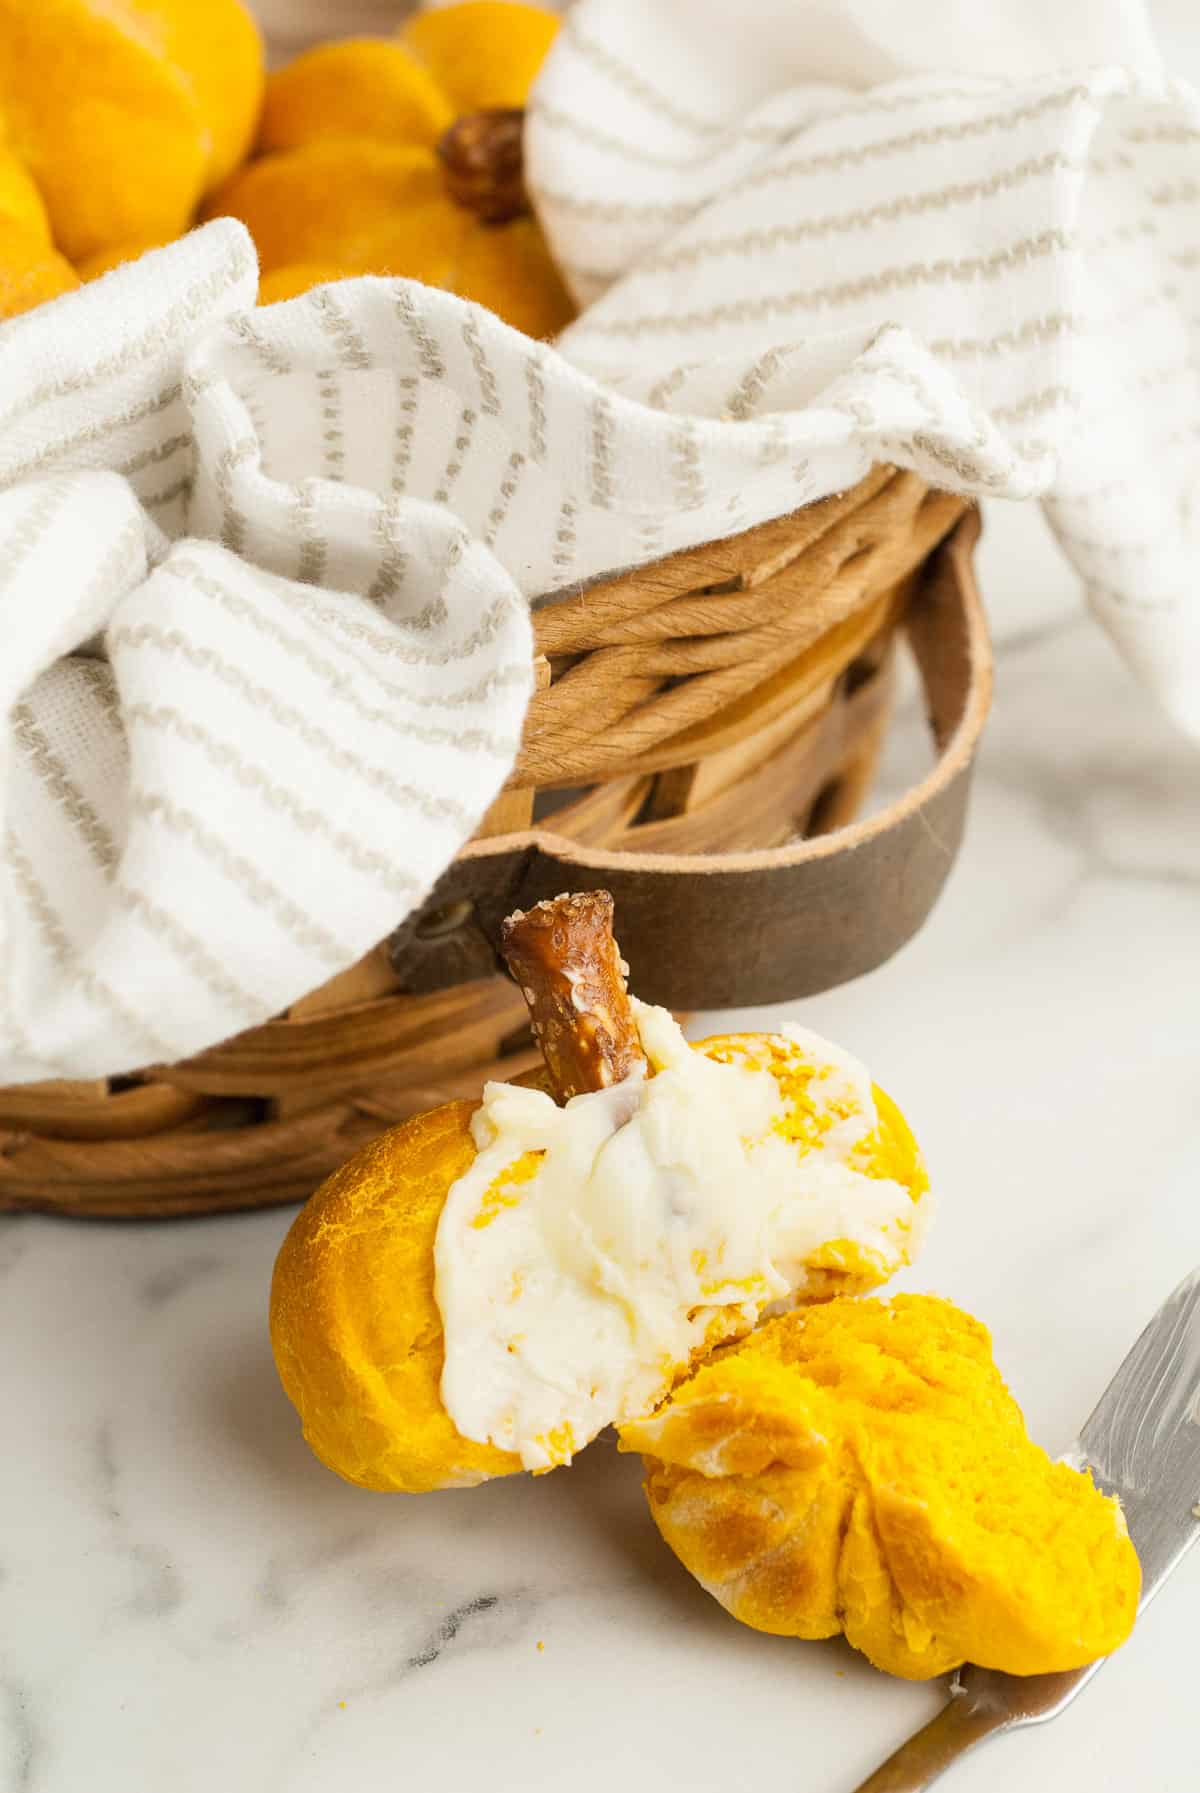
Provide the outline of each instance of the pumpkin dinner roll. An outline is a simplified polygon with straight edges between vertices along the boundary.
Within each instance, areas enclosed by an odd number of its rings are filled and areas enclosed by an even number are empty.
[[[248,149],[257,121],[264,81],[263,46],[250,10],[235,0],[0,0],[0,316],[78,284],[65,268],[70,262],[85,279],[185,232],[202,197],[229,177]],[[13,162],[22,171],[37,199],[37,212],[11,240],[5,231],[5,187],[11,188]],[[36,256],[32,237],[44,232],[47,253]]]
[[[55,247],[50,222],[42,193],[13,146],[4,142],[3,122],[0,114],[0,321],[77,287],[80,283],[77,273]]]
[[[1118,1501],[1099,1492],[1087,1474],[1052,1460],[1027,1437],[1021,1412],[992,1361],[989,1335],[978,1322],[940,1298],[901,1295],[889,1301],[841,1299],[774,1318],[753,1335],[712,1355],[655,1413],[623,1427],[620,1448],[644,1453],[649,1508],[664,1539],[692,1574],[736,1619],[763,1631],[815,1640],[841,1633],[879,1668],[910,1680],[935,1676],[966,1661],[1021,1675],[1076,1668],[1110,1652],[1128,1637],[1137,1611],[1141,1573]]]
[[[318,44],[269,76],[255,159],[238,170],[209,204],[208,215],[229,214],[243,220],[255,240],[262,271],[260,302],[271,303],[301,294],[317,283],[362,274],[405,276],[479,302],[531,337],[552,337],[570,321],[574,310],[530,207],[523,180],[522,107],[560,23],[553,13],[517,0],[464,0],[407,19],[395,39],[357,38]]]
[[[876,1286],[914,1255],[925,1221],[927,1183],[920,1155],[900,1113],[849,1055],[801,1029],[719,1036],[689,1047],[670,1014],[629,999],[606,892],[592,892],[543,903],[505,923],[505,955],[525,994],[547,1069],[539,1080],[487,1084],[481,1102],[444,1105],[384,1134],[328,1180],[298,1216],[278,1256],[271,1302],[272,1341],[282,1380],[317,1456],[347,1479],[370,1487],[411,1491],[469,1484],[523,1468],[542,1471],[567,1462],[603,1428],[648,1413],[698,1359],[754,1327],[768,1309]]]

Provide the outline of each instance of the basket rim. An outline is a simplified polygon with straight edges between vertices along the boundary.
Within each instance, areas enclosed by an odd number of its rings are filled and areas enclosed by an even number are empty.
[[[953,783],[974,757],[990,707],[994,673],[991,639],[971,555],[983,529],[979,511],[975,506],[965,511],[941,549],[952,559],[961,591],[968,673],[960,714],[939,748],[933,765],[923,777],[872,816],[850,823],[831,834],[819,835],[786,846],[713,854],[669,854],[583,845],[542,825],[470,840],[460,850],[455,863],[481,860],[511,853],[515,844],[539,849],[570,866],[596,873],[632,867],[647,871],[744,872],[798,864],[848,853],[924,809]]]
[[[842,649],[847,661],[899,615],[905,586],[967,509],[968,499],[933,487],[913,471],[881,462],[850,488],[733,534],[682,550],[534,611],[532,622],[537,686],[530,700],[505,792],[576,787],[620,776],[627,770],[658,772],[707,758],[725,722],[738,734],[737,716],[780,681],[799,676],[796,693],[832,689]]]

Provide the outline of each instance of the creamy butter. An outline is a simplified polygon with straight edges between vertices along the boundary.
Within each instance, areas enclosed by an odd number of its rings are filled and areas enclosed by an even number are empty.
[[[690,1048],[669,1012],[634,1002],[639,1034],[654,1075],[637,1074],[610,1089],[578,1096],[560,1108],[544,1092],[490,1082],[471,1125],[478,1156],[448,1192],[437,1234],[435,1291],[445,1335],[442,1401],[460,1434],[516,1453],[534,1471],[565,1462],[606,1426],[643,1415],[660,1400],[697,1349],[750,1329],[768,1308],[804,1290],[808,1259],[832,1241],[849,1241],[885,1275],[909,1259],[922,1209],[901,1182],[865,1173],[863,1143],[878,1123],[870,1082],[863,1067],[833,1045],[796,1027],[782,1030],[814,1073],[807,1087],[811,1142],[784,1137],[789,1108],[771,1071],[712,1060]]]

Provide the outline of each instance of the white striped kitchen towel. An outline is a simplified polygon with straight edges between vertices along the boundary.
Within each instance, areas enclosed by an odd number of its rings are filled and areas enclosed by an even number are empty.
[[[254,253],[241,227],[223,221],[0,328],[0,832],[0,1081],[111,1073],[189,1053],[273,1013],[353,960],[418,903],[499,788],[512,760],[530,684],[529,601],[783,512],[848,485],[882,458],[965,492],[1042,498],[1099,614],[1182,724],[1199,734],[1200,105],[1161,71],[1139,10],[1115,0],[1011,0],[962,26],[955,0],[896,9],[882,0],[827,6],[751,0],[732,29],[726,0],[579,0],[539,81],[528,135],[532,186],[549,235],[587,309],[555,349],[520,338],[484,311],[404,281],[360,280],[257,311]]]

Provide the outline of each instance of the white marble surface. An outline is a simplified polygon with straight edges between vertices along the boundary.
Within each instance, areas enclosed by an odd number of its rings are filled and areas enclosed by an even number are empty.
[[[600,1442],[568,1473],[411,1500],[346,1487],[311,1459],[275,1378],[264,1329],[268,1272],[289,1213],[220,1220],[98,1227],[33,1218],[0,1220],[0,1788],[6,1793],[382,1793],[400,1787],[606,1790],[735,1789],[761,1779],[781,1793],[842,1793],[937,1705],[939,1689],[886,1681],[842,1647],[769,1639],[736,1626],[661,1548],[641,1500],[638,1465]],[[1200,753],[1167,731],[1089,622],[1033,511],[994,515],[982,562],[1000,640],[998,689],[961,864],[926,933],[877,975],[802,1006],[802,1019],[860,1051],[901,1100],[928,1152],[942,1207],[927,1253],[907,1283],[947,1293],[985,1318],[1036,1436],[1052,1449],[1065,1446],[1145,1318],[1200,1253],[1200,1115],[1196,1071],[1200,1008]],[[1055,1726],[990,1744],[948,1784],[975,1793],[1022,1784],[1072,1793],[1194,1793],[1200,1774],[1193,1691],[1200,1554],[1195,1554],[1094,1688]],[[912,714],[890,753],[889,777],[904,777],[924,749]]]

